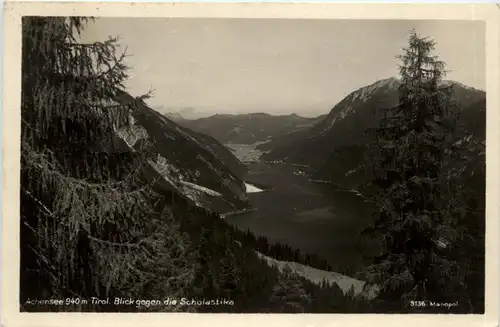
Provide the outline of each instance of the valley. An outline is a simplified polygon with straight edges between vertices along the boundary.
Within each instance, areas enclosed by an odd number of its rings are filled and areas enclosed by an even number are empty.
[[[261,156],[264,152],[257,148],[257,146],[262,143],[260,142],[252,144],[235,144],[231,143],[223,144],[228,148],[232,151],[232,152],[240,161],[244,163],[253,162],[258,162]]]
[[[265,114],[231,115],[217,115],[204,119],[182,122],[199,138],[213,137],[211,143],[219,141],[218,153],[222,153],[221,147],[228,149],[223,156],[228,163],[232,156],[240,163],[231,160],[230,170],[245,186],[245,202],[231,207],[218,204],[217,199],[212,199],[211,208],[220,214],[221,218],[231,225],[238,240],[245,240],[245,233],[252,235],[249,245],[253,247],[254,251],[270,265],[282,270],[286,268],[316,284],[321,284],[323,279],[338,286],[346,293],[353,285],[359,294],[359,287],[367,281],[362,275],[374,262],[373,258],[382,252],[382,240],[371,234],[362,235],[362,231],[374,223],[374,202],[366,200],[364,194],[368,194],[373,190],[366,183],[373,178],[365,168],[365,157],[373,138],[364,132],[377,125],[383,115],[383,109],[393,106],[397,103],[399,79],[389,78],[363,87],[353,92],[341,101],[327,114],[310,120],[305,124],[299,124],[300,116],[273,116]],[[445,82],[454,86],[454,96],[460,103],[457,109],[463,115],[459,122],[464,140],[470,140],[472,134],[480,138],[484,132],[484,123],[470,118],[472,114],[484,114],[484,92],[464,86],[455,82]],[[297,250],[302,254],[297,257]]]

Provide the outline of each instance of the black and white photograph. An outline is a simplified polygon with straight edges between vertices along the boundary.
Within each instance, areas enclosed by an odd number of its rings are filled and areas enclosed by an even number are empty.
[[[20,139],[19,312],[153,313],[468,314],[485,314],[486,192],[486,23],[480,20],[368,19],[315,19],[179,17],[22,16]]]

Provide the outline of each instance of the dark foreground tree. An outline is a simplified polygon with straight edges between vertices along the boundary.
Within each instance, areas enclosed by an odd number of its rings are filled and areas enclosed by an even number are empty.
[[[21,305],[28,310],[62,310],[55,307],[31,307],[25,301],[30,298],[46,299],[83,298],[115,296],[141,298],[146,295],[153,298],[176,296],[193,277],[186,242],[166,207],[159,205],[161,196],[153,191],[142,177],[141,172],[144,162],[144,152],[131,150],[116,135],[116,129],[129,127],[132,107],[117,104],[114,99],[127,76],[123,56],[116,56],[116,39],[88,44],[78,42],[78,34],[87,20],[80,18],[50,17],[25,17],[23,21],[21,185]],[[85,309],[98,309],[103,307],[86,305]],[[73,310],[80,310],[77,303],[73,303]],[[120,306],[112,306],[113,310],[119,310]]]
[[[460,161],[462,152],[455,145],[456,105],[452,99],[452,84],[444,82],[445,64],[433,55],[435,41],[420,37],[412,30],[409,40],[409,46],[399,58],[402,63],[400,67],[401,82],[399,90],[399,103],[393,108],[385,110],[386,115],[378,128],[372,131],[378,140],[370,149],[371,162],[375,162],[374,169],[375,179],[372,183],[376,190],[374,200],[378,207],[374,226],[364,232],[378,236],[381,242],[381,254],[375,258],[374,264],[367,269],[366,276],[370,284],[377,284],[381,289],[379,298],[394,304],[394,310],[411,305],[411,301],[446,301],[453,302],[463,298],[464,277],[467,270],[454,254],[463,236],[462,222],[466,214],[466,206],[463,202],[463,190],[459,178],[463,171]]]

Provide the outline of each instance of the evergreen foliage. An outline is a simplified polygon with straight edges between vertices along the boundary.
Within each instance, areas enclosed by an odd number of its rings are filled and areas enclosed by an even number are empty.
[[[317,254],[311,253],[306,253],[297,249],[292,248],[291,245],[279,243],[270,243],[266,237],[262,236],[255,236],[248,228],[245,232],[235,227],[231,227],[232,232],[230,233],[239,241],[251,247],[257,251],[265,255],[280,261],[289,261],[299,263],[323,270],[332,271],[332,267],[327,260],[320,258]]]
[[[193,276],[186,239],[179,233],[167,208],[156,206],[161,197],[149,187],[141,176],[141,168],[144,164],[144,153],[126,151],[115,135],[116,129],[127,126],[132,108],[118,105],[113,100],[116,90],[122,87],[126,76],[125,55],[116,56],[116,39],[88,44],[78,43],[75,36],[83,27],[88,19],[56,17],[31,17],[23,19],[23,53],[21,189],[21,282],[24,286],[20,300],[41,295],[47,299],[79,296],[83,298],[113,296],[138,297],[145,293],[160,296],[175,295]]]
[[[408,309],[414,313],[417,308],[409,308],[410,301],[441,301],[450,302],[461,301],[462,309],[470,303],[466,280],[469,268],[465,260],[458,253],[463,253],[467,232],[466,223],[471,217],[466,200],[468,196],[462,179],[467,166],[465,153],[469,150],[475,152],[468,143],[464,145],[457,141],[457,108],[451,96],[452,86],[442,81],[445,75],[445,64],[432,54],[435,44],[433,40],[421,37],[412,30],[409,40],[409,45],[399,57],[401,61],[400,72],[399,102],[397,106],[386,110],[379,128],[369,131],[378,139],[368,150],[368,162],[375,162],[371,165],[375,178],[369,187],[375,190],[372,201],[378,206],[374,225],[364,232],[380,239],[382,243],[382,251],[374,260],[374,264],[367,269],[365,276],[370,284],[378,284],[381,288],[380,299],[385,301],[389,309],[397,311]],[[468,253],[465,258],[471,258],[477,254]]]

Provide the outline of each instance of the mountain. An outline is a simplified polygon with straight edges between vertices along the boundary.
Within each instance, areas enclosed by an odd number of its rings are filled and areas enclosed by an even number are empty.
[[[264,113],[253,113],[249,114],[240,114],[236,115],[224,114],[216,114],[209,117],[192,120],[181,121],[182,125],[199,132],[213,136],[220,142],[225,144],[229,143],[238,144],[252,144],[258,142],[265,142],[280,135],[286,134],[312,126],[317,120],[317,118],[307,118],[299,116],[295,114],[275,116]]]
[[[350,180],[360,171],[359,166],[363,160],[365,145],[372,139],[365,133],[367,129],[376,127],[384,114],[384,109],[396,105],[398,98],[398,92],[399,80],[395,78],[388,78],[363,87],[349,94],[336,105],[332,109],[321,121],[309,128],[272,141],[259,147],[270,151],[261,157],[265,160],[281,160],[287,162],[308,165],[315,169],[316,173],[313,179],[332,180],[338,184],[343,184],[347,187],[353,186],[345,181]],[[459,123],[467,130],[475,129],[475,133],[484,133],[484,127],[482,123],[485,119],[484,105],[485,97],[485,92],[449,80],[446,84],[453,84],[453,97],[457,101],[461,116]],[[358,175],[357,179],[364,179]]]
[[[185,120],[183,116],[180,113],[176,112],[168,112],[163,115],[172,121],[181,122]]]
[[[116,98],[117,102],[124,105],[136,104],[131,118],[133,122],[132,128],[118,130],[119,136],[126,141],[129,146],[136,149],[142,146],[144,142],[148,142],[148,147],[152,153],[150,163],[154,169],[160,173],[173,187],[200,206],[219,212],[229,211],[246,206],[246,188],[241,178],[245,167],[231,152],[214,139],[181,126],[147,106],[142,100],[138,100],[124,92],[120,92]]]
[[[227,147],[223,145],[213,137],[209,135],[193,131],[193,130],[186,129],[189,133],[201,143],[205,145],[211,152],[223,162],[226,167],[230,169],[232,173],[241,178],[246,174],[248,170],[247,166],[238,159],[233,152]]]
[[[389,78],[361,88],[349,94],[335,106],[317,123],[308,129],[268,143],[265,148],[272,151],[262,158],[272,160],[281,160],[303,164],[319,164],[323,159],[323,155],[337,146],[362,143],[365,139],[364,130],[368,127],[376,126],[380,112],[375,112],[375,108],[382,108],[390,106],[397,101],[397,87],[398,83],[395,78]]]

